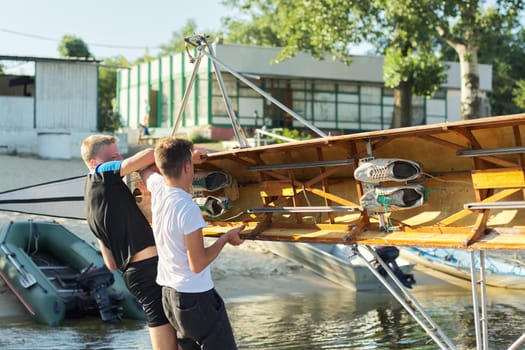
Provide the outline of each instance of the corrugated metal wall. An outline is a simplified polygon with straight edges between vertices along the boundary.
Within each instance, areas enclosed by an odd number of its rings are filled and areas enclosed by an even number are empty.
[[[41,129],[55,129],[85,131],[95,131],[97,126],[97,66],[91,64],[73,63],[69,64],[50,62],[37,62],[35,78],[36,98],[36,128]]]
[[[33,109],[34,101],[32,97],[12,96],[0,96],[0,129],[5,130],[24,130],[33,128]]]

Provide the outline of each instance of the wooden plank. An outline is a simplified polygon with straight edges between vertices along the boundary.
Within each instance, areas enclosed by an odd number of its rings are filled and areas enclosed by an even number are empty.
[[[434,227],[425,227],[414,229],[406,228],[402,231],[398,231],[390,233],[385,233],[373,224],[364,233],[353,236],[350,228],[344,229],[344,225],[312,225],[308,228],[304,225],[298,228],[286,227],[279,225],[271,224],[262,232],[252,235],[252,229],[257,231],[255,223],[247,223],[247,228],[240,236],[245,239],[282,241],[291,242],[356,244],[375,245],[386,245],[420,247],[427,247],[476,250],[522,250],[525,245],[525,228],[509,230],[494,230],[481,234],[472,244],[468,245],[468,239],[471,234],[472,227],[443,228],[439,230]],[[206,227],[203,231],[206,236],[215,237],[226,232],[236,225],[215,225]]]
[[[289,197],[294,196],[294,188],[292,180],[276,180],[274,181],[263,181],[260,185],[260,193],[261,197],[284,196]]]
[[[447,226],[468,215],[472,214],[472,211],[468,209],[464,209],[440,221],[437,225],[443,226]],[[509,196],[518,191],[518,189],[506,189],[491,196],[484,199],[479,203],[485,203],[496,202],[500,200]]]
[[[504,168],[506,169],[496,168],[498,169],[478,170],[472,170],[472,181],[475,189],[486,189],[509,188],[525,187],[525,176],[522,168]]]

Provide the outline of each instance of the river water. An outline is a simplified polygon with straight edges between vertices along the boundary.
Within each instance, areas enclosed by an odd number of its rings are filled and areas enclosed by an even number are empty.
[[[239,348],[256,350],[277,349],[438,349],[414,319],[386,292],[352,292],[344,290],[286,294],[271,296],[226,299],[227,307]],[[145,323],[127,320],[115,325],[104,324],[98,319],[67,320],[63,326],[52,328],[36,324],[26,319],[3,319],[0,325],[0,349],[150,349],[148,332]],[[470,290],[451,288],[415,294],[419,302],[459,349],[475,349],[475,334]],[[488,310],[489,320],[488,324],[490,349],[505,349],[525,332],[525,293],[500,290],[489,295]]]

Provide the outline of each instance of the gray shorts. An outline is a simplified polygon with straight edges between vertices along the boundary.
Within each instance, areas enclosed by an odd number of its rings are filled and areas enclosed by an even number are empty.
[[[170,287],[162,287],[162,298],[164,311],[168,319],[172,325],[177,331],[179,345],[185,350],[201,349],[204,350],[236,350],[237,348],[223,300],[214,289],[200,293],[181,293]]]

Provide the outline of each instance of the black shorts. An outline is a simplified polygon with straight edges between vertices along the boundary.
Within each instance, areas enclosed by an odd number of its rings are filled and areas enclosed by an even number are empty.
[[[146,314],[147,322],[149,327],[155,327],[164,325],[169,323],[164,313],[162,305],[162,288],[155,282],[157,274],[158,257],[154,257],[140,261],[130,263],[123,275],[124,279],[129,290],[136,298]]]
[[[164,309],[168,319],[177,332],[178,342],[183,350],[236,350],[237,348],[223,300],[214,289],[200,293],[181,293],[170,287],[162,287]]]

